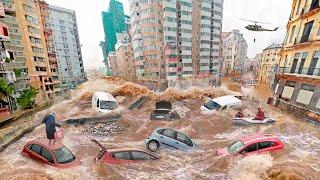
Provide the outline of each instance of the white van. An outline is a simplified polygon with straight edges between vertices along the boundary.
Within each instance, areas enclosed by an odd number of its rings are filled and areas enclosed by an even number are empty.
[[[241,105],[241,100],[232,95],[226,95],[228,96],[224,96],[212,99],[207,102],[200,108],[202,112],[206,112],[219,111],[229,108],[240,107]]]
[[[96,92],[93,94],[92,101],[92,107],[100,113],[105,114],[110,112],[114,110],[118,107],[118,104],[116,100],[110,93],[102,92]]]

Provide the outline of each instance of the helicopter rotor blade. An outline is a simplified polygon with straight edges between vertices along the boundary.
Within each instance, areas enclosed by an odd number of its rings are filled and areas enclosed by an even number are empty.
[[[254,23],[257,24],[272,24],[268,22],[263,22],[251,20],[246,19],[242,18],[240,18],[241,20]]]

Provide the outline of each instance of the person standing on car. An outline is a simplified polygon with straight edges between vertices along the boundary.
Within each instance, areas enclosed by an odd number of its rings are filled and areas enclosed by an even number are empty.
[[[44,118],[43,122],[46,126],[46,134],[49,141],[49,147],[51,144],[52,139],[53,140],[53,144],[52,145],[54,145],[56,141],[55,135],[56,131],[56,126],[59,127],[61,127],[61,125],[55,122],[55,113],[53,112],[51,113],[47,116]]]

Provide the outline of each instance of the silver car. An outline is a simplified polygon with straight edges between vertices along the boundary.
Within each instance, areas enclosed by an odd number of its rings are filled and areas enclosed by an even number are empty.
[[[188,150],[197,148],[197,146],[190,137],[182,133],[172,129],[166,128],[156,128],[152,133],[145,141],[145,143],[148,149],[153,152],[157,151],[160,147],[167,147],[182,150]]]

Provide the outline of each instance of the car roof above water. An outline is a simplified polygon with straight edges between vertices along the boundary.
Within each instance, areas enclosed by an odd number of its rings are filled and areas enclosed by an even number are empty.
[[[223,96],[216,98],[215,98],[211,100],[217,103],[222,106],[224,106],[230,104],[241,103],[241,100],[232,95],[226,95],[228,96]]]
[[[98,91],[99,92],[95,92],[93,95],[93,97],[96,97],[100,99],[98,100],[107,101],[116,101],[116,99],[109,93]]]
[[[257,142],[269,140],[276,141],[278,139],[277,136],[278,135],[266,134],[253,134],[255,135],[250,135],[241,137],[241,142],[242,140],[244,144],[247,144],[253,142]]]
[[[40,139],[38,140],[34,140],[30,141],[27,143],[28,145],[31,144],[38,144],[42,146],[47,148],[47,149],[51,151],[62,148],[62,147],[66,147],[63,144],[57,141],[56,140],[55,144],[51,145],[49,145],[49,140],[44,139]]]

